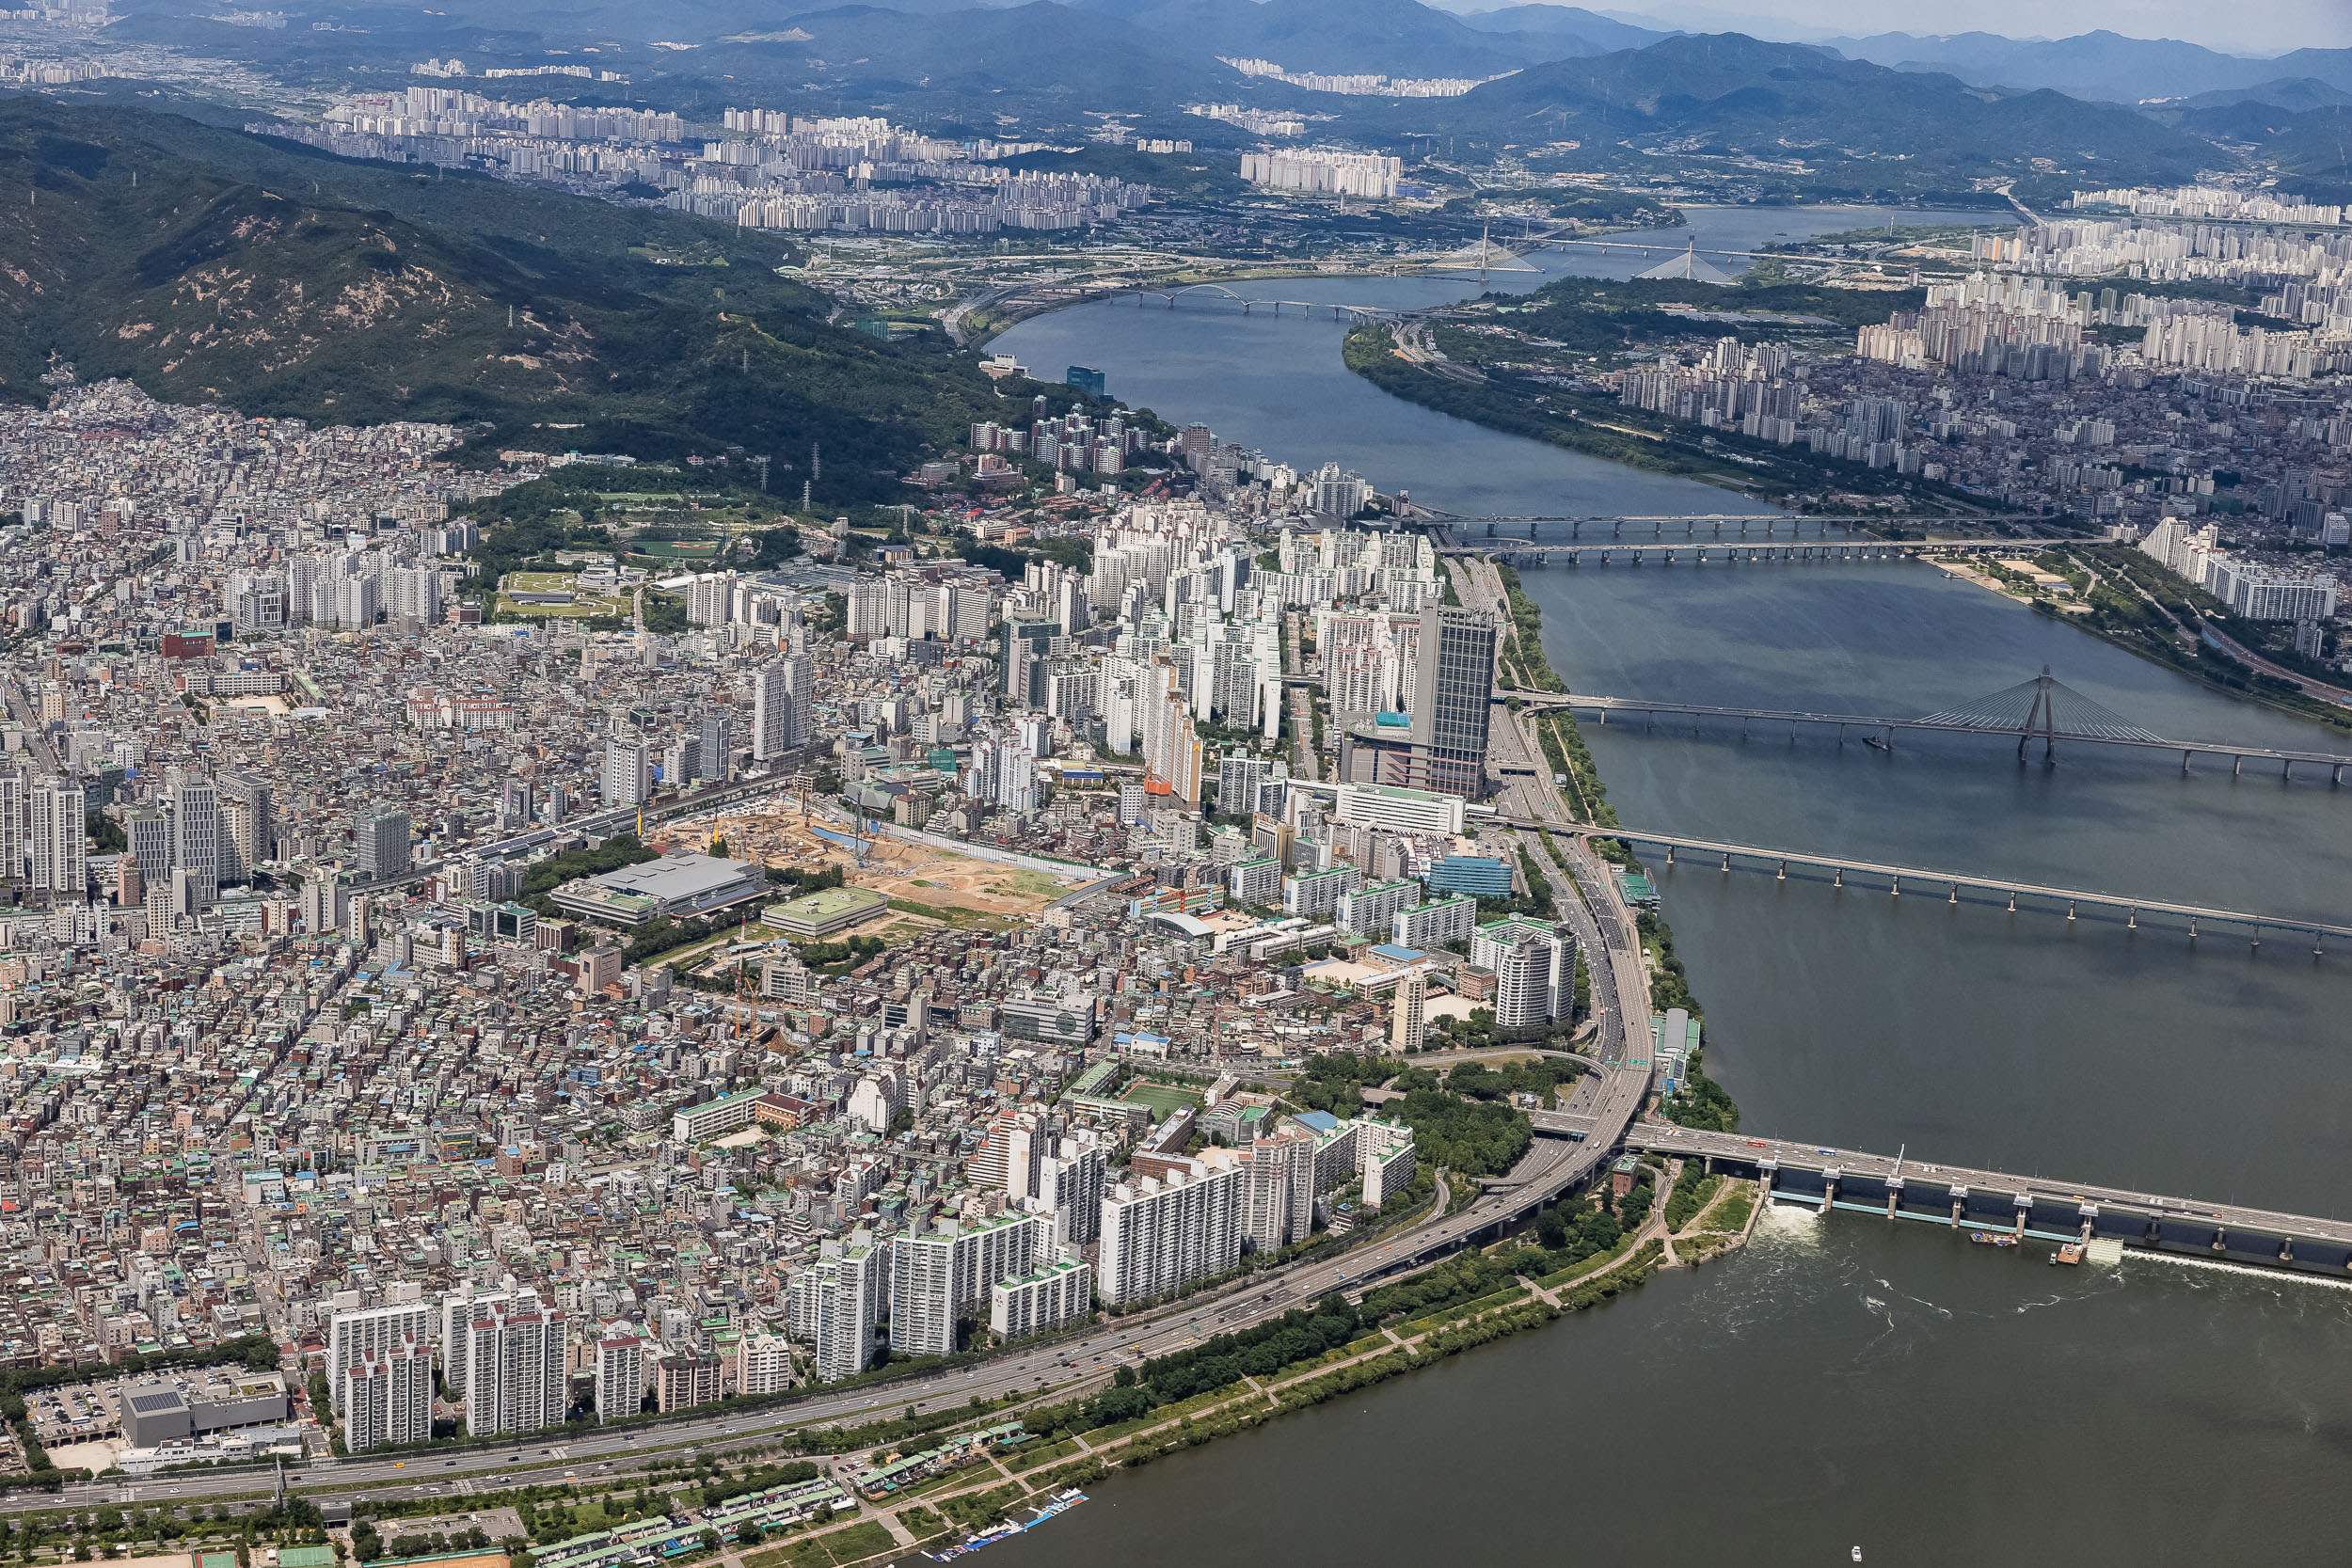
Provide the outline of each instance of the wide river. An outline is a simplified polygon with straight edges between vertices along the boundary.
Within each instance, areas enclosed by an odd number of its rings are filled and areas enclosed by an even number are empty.
[[[990,1552],[1013,1563],[1543,1562],[1587,1555],[1639,1563],[1812,1564],[1851,1560],[1917,1564],[2337,1560],[2352,1511],[2337,1468],[2352,1440],[2352,1289],[2150,1259],[2071,1271],[1969,1246],[1934,1228],[1775,1210],[1751,1249],[1694,1274],[1661,1275],[1619,1304],[1100,1485],[1089,1506]],[[2352,1178],[2336,1141],[2352,1111],[2352,1074],[2333,1053],[2352,1040],[2352,953],[2313,959],[2305,942],[2186,936],[1720,871],[1690,861],[1661,877],[1665,910],[1708,1016],[1708,1060],[1757,1132],[2312,1212],[2352,1215]],[[2352,917],[2352,797],[2315,782],[2071,751],[2022,766],[1999,741],[1900,741],[1892,753],[1808,736],[1637,722],[1585,730],[1623,820],[1662,831],[2281,913]],[[1922,564],[1552,569],[1527,573],[1552,661],[1578,689],[1679,701],[1903,715],[1959,705],[2051,668],[2064,682],[2152,731],[2182,737],[2333,750],[2312,726],[2223,698]],[[1629,470],[1496,434],[1390,399],[1343,369],[1329,322],[1095,303],[1021,325],[998,342],[1043,373],[1099,366],[1119,396],[1302,466],[1332,459],[1446,511],[1513,515],[1752,511],[1724,491]],[[1884,223],[1884,210],[1694,210],[1697,243],[1726,247]],[[1413,305],[1473,293],[1471,281],[1336,280],[1258,285],[1254,296]],[[1543,266],[1621,276],[1649,262],[1587,256]]]

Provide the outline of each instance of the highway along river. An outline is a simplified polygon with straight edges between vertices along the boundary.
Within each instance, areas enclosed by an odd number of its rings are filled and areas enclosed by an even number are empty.
[[[2134,1257],[2117,1268],[2048,1269],[2039,1249],[1974,1249],[1931,1227],[1775,1210],[1749,1250],[1691,1275],[1663,1275],[1614,1304],[1099,1485],[1090,1505],[991,1551],[1011,1563],[1544,1562],[1597,1551],[1629,1563],[1821,1563],[2042,1561],[2096,1564],[2334,1557],[2352,1513],[2339,1481],[2352,1424],[2352,1289]],[[1708,1060],[1757,1132],[2342,1216],[2352,1214],[2342,1131],[2352,1113],[2352,954],[2112,926],[1735,873],[1689,858],[1661,877],[1664,909],[1707,1013]],[[2342,920],[2352,915],[2352,791],[2216,765],[2072,751],[2022,767],[1998,740],[1899,737],[1892,753],[1814,735],[1635,720],[1584,730],[1623,821],[1659,831]],[[2189,738],[2333,750],[2317,729],[2212,693],[1925,565],[1735,565],[1530,570],[1551,660],[1578,689],[1677,701],[1914,715],[1964,704],[2052,666],[2062,680],[2151,731]],[[999,344],[1049,374],[1068,362],[1103,367],[1119,395],[1302,465],[1332,457],[1446,510],[1506,514],[1736,511],[1728,493],[1564,454],[1394,402],[1343,371],[1330,325],[1096,303],[1021,325]],[[1701,244],[1883,223],[1884,214],[1695,212]],[[1279,295],[1392,303],[1450,297],[1475,283],[1282,282]]]

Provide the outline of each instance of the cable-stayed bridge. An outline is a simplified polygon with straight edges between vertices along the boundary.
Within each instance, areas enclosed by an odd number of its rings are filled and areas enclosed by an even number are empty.
[[[1850,731],[1873,747],[1890,751],[1900,733],[1969,734],[2015,739],[2020,759],[2038,742],[2048,758],[2060,742],[2180,753],[2184,772],[2199,755],[2231,759],[2236,773],[2247,760],[2280,762],[2284,777],[2298,764],[2329,768],[2331,784],[2339,784],[2352,755],[2327,752],[2259,747],[2228,742],[2168,738],[2135,723],[2055,678],[2045,666],[2040,675],[1959,706],[1914,718],[1668,702],[1639,698],[1508,689],[1497,693],[1525,708],[1561,708],[1596,715],[1604,726],[1612,714],[1640,714],[1652,725],[1662,715],[1739,721],[1744,735],[1756,724],[1835,728],[1842,741]]]

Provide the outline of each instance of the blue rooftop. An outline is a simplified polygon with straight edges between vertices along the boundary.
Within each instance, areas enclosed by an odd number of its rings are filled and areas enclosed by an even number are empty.
[[[1392,943],[1383,943],[1371,948],[1371,953],[1384,959],[1403,963],[1418,960],[1424,956],[1421,951]]]
[[[1319,1134],[1334,1132],[1338,1125],[1338,1119],[1327,1112],[1317,1111],[1308,1111],[1298,1115],[1295,1119]]]

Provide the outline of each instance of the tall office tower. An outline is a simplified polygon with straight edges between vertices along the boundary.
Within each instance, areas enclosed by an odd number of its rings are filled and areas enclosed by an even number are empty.
[[[728,710],[713,706],[703,711],[700,720],[699,750],[695,775],[698,780],[723,783],[729,778],[729,766],[733,738],[731,715]]]
[[[444,1389],[452,1400],[461,1398],[466,1391],[468,1371],[466,1328],[478,1309],[492,1303],[513,1300],[513,1291],[489,1291],[469,1284],[443,1296],[439,1308],[439,1342],[442,1348]]]
[[[802,647],[778,657],[777,663],[783,672],[785,689],[791,699],[787,720],[787,746],[796,748],[807,746],[813,733],[816,698],[814,659]]]
[[[132,814],[125,821],[127,852],[137,865],[142,882],[151,888],[167,883],[172,853],[172,825],[169,817],[157,811],[142,810]]]
[[[1224,1273],[1239,1262],[1242,1241],[1240,1212],[1246,1164],[1231,1151],[1213,1148],[1173,1168],[1163,1179],[1147,1177],[1116,1185],[1102,1199],[1097,1292],[1104,1304],[1114,1306],[1162,1294],[1190,1281]]]
[[[34,783],[27,797],[27,826],[32,887],[66,898],[78,898],[85,890],[87,872],[87,794],[79,784],[62,777],[46,776]]]
[[[644,1341],[630,1324],[617,1323],[597,1341],[595,1368],[595,1407],[599,1423],[637,1413],[641,1410],[644,1389]]]
[[[532,819],[534,812],[533,791],[530,783],[522,779],[509,778],[501,784],[501,813],[512,823],[527,823]]]
[[[605,740],[600,785],[600,799],[605,807],[624,807],[644,804],[650,793],[650,776],[646,747],[643,739],[612,733]]]
[[[433,1400],[432,1358],[429,1347],[415,1337],[405,1337],[386,1352],[364,1350],[346,1370],[341,1395],[345,1451],[358,1454],[375,1448],[425,1442],[431,1438]]]
[[[787,688],[787,673],[781,658],[760,666],[753,674],[753,695],[752,749],[755,761],[771,762],[784,756],[791,748],[794,700]]]
[[[819,1259],[808,1271],[816,1275],[814,1291],[814,1338],[817,1345],[816,1376],[825,1382],[856,1374],[872,1365],[874,1332],[887,1291],[886,1252],[868,1232],[857,1231],[845,1240],[821,1243]]]
[[[27,804],[28,782],[20,770],[0,771],[0,877],[18,882],[26,878],[28,864]]]
[[[567,1414],[564,1316],[527,1294],[479,1305],[463,1331],[468,1363],[466,1403],[468,1434],[473,1438],[531,1432],[564,1421]]]
[[[267,778],[243,771],[224,771],[217,776],[217,790],[222,803],[241,802],[244,807],[242,827],[235,816],[230,818],[229,830],[240,860],[239,870],[247,878],[255,865],[277,858],[277,825],[272,786]]]
[[[1497,1029],[1534,1028],[1564,1020],[1572,1011],[1575,947],[1573,939],[1549,924],[1515,915],[1478,927],[1472,934],[1470,958],[1473,966],[1486,969],[1496,976],[1493,1006]]]
[[[1243,1199],[1242,1227],[1245,1238],[1257,1251],[1271,1252],[1307,1238],[1311,1231],[1315,1183],[1315,1147],[1312,1137],[1295,1132],[1252,1141]]]
[[[1095,1242],[1100,1236],[1101,1203],[1108,1170],[1108,1150],[1101,1134],[1090,1129],[1061,1138],[1057,1151],[1040,1159],[1034,1199],[1037,1205],[1053,1213],[1057,1243],[1082,1246]]]
[[[944,1356],[957,1351],[959,1323],[968,1311],[985,1301],[988,1290],[997,1282],[1027,1274],[1040,1257],[1053,1256],[1052,1221],[1037,1216],[1008,1214],[968,1225],[946,1221],[930,1233],[901,1233],[892,1242],[890,1341],[894,1354]]]
[[[329,1323],[327,1370],[331,1399],[341,1414],[349,1370],[364,1353],[386,1357],[405,1339],[429,1343],[433,1326],[433,1308],[420,1300],[333,1313]]]
[[[1396,785],[1473,797],[1484,792],[1496,632],[1486,614],[1433,602],[1424,607],[1414,641],[1408,727],[1363,723],[1347,727],[1341,741],[1340,776],[1343,782]]]
[[[745,1396],[781,1393],[791,1386],[792,1365],[788,1341],[783,1335],[752,1333],[743,1335],[738,1345],[737,1390]]]
[[[216,901],[225,835],[215,785],[207,778],[175,772],[167,787],[172,832],[172,869],[184,872],[194,908],[201,911]]]
[[[410,867],[410,821],[405,812],[391,807],[360,813],[354,823],[358,844],[358,871],[370,879],[404,875]]]
[[[1470,796],[1483,793],[1497,633],[1487,615],[1461,608],[1433,605],[1424,610],[1414,675],[1413,738],[1416,745],[1427,748],[1429,787]]]

